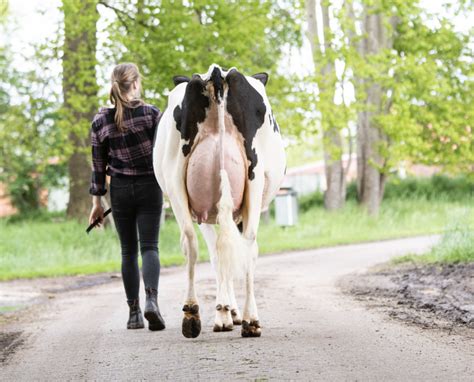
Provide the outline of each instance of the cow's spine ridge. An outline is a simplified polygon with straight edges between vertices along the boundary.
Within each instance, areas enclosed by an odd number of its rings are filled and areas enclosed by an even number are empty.
[[[233,219],[233,213],[234,205],[231,191],[231,187],[228,174],[225,168],[224,158],[225,156],[224,138],[225,134],[225,121],[224,117],[225,109],[225,103],[221,93],[216,94],[217,101],[219,130],[220,178],[220,186],[221,196],[218,205],[218,213],[217,220],[219,224],[219,229],[216,246],[217,258],[217,271],[222,281],[226,280],[229,282],[235,278],[239,278],[243,275],[247,268],[245,254],[249,253],[245,249],[245,241],[238,229]]]

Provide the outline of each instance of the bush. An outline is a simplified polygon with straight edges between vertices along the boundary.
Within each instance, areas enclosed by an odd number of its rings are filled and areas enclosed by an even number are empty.
[[[422,255],[407,255],[393,259],[392,262],[398,264],[407,262],[420,263],[459,263],[474,262],[474,232],[468,224],[458,224],[454,229],[447,231],[442,237],[439,243],[428,252]]]
[[[391,178],[387,183],[385,187],[384,200],[407,199],[414,199],[439,200],[454,201],[465,200],[469,198],[474,198],[474,179],[467,176],[449,177],[445,175],[435,175],[429,178],[421,178],[409,177],[404,179],[396,178]],[[302,196],[299,200],[299,206],[302,211],[306,211],[313,207],[324,206],[324,194],[319,191],[314,192],[314,193]],[[358,198],[356,182],[352,182],[347,185],[346,196],[346,200],[352,200],[357,201]]]
[[[358,199],[357,189],[357,185],[355,181],[348,183],[346,190],[346,200],[352,200],[357,201]]]
[[[312,208],[318,206],[323,206],[324,204],[324,194],[318,191],[310,194],[304,195],[298,198],[298,202],[299,210],[303,212],[307,211]]]
[[[430,255],[438,262],[465,262],[474,261],[474,232],[468,227],[461,227],[457,226],[455,230],[445,233],[439,245],[433,248]]]
[[[394,179],[389,181],[386,186],[384,199],[408,198],[424,198],[428,200],[440,199],[449,200],[463,200],[474,196],[474,180],[466,176],[450,177],[443,175],[435,175],[429,178],[417,178],[411,177],[404,179]]]
[[[39,208],[37,209],[32,209],[27,212],[19,213],[9,216],[0,220],[5,222],[5,224],[13,224],[26,222],[33,223],[43,222],[47,223],[51,222],[64,221],[66,218],[65,211],[50,212],[45,208]]]

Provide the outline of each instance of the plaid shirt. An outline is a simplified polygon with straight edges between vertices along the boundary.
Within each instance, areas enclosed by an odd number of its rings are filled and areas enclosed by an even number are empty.
[[[101,108],[93,119],[90,132],[92,149],[92,177],[89,191],[90,195],[103,195],[107,192],[106,185],[106,175],[116,176],[125,175],[144,175],[153,174],[152,153],[154,136],[158,122],[161,116],[160,110],[152,105],[145,104],[134,108],[127,109],[124,113],[124,125],[127,130],[123,133],[119,132],[114,121],[115,108]]]

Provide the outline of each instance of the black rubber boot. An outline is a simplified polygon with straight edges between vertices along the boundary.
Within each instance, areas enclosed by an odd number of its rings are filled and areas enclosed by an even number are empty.
[[[144,315],[149,322],[149,330],[156,331],[165,329],[165,323],[160,313],[157,301],[157,289],[147,288],[145,289],[146,295],[146,299]]]
[[[140,309],[139,303],[139,299],[134,299],[136,300],[128,300],[127,302],[129,306],[130,311],[129,312],[129,319],[127,323],[127,329],[139,329],[144,328],[144,324],[141,310]]]

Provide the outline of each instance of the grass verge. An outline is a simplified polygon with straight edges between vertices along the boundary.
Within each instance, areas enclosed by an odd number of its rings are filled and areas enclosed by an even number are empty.
[[[449,231],[445,232],[439,244],[434,247],[427,253],[420,255],[409,255],[398,257],[393,260],[393,264],[398,264],[410,262],[419,264],[448,263],[463,263],[474,262],[474,231],[468,226],[456,226],[455,228]]]
[[[261,224],[258,239],[261,254],[321,247],[327,246],[443,232],[446,227],[456,222],[470,226],[474,226],[473,204],[471,199],[462,201],[420,199],[385,200],[377,218],[370,217],[353,202],[348,202],[345,208],[338,212],[329,212],[319,207],[313,207],[300,214],[299,224],[294,227],[282,228],[273,223]],[[85,233],[85,226],[74,221],[68,221],[59,215],[48,219],[35,219],[14,221],[0,220],[0,280],[49,276],[88,274],[120,270],[120,251],[119,242],[115,231],[109,228],[92,232],[88,237]],[[178,225],[172,220],[168,220],[160,231],[160,258],[162,266],[179,265],[185,262],[180,250]],[[199,233],[200,262],[208,259],[205,243]]]

